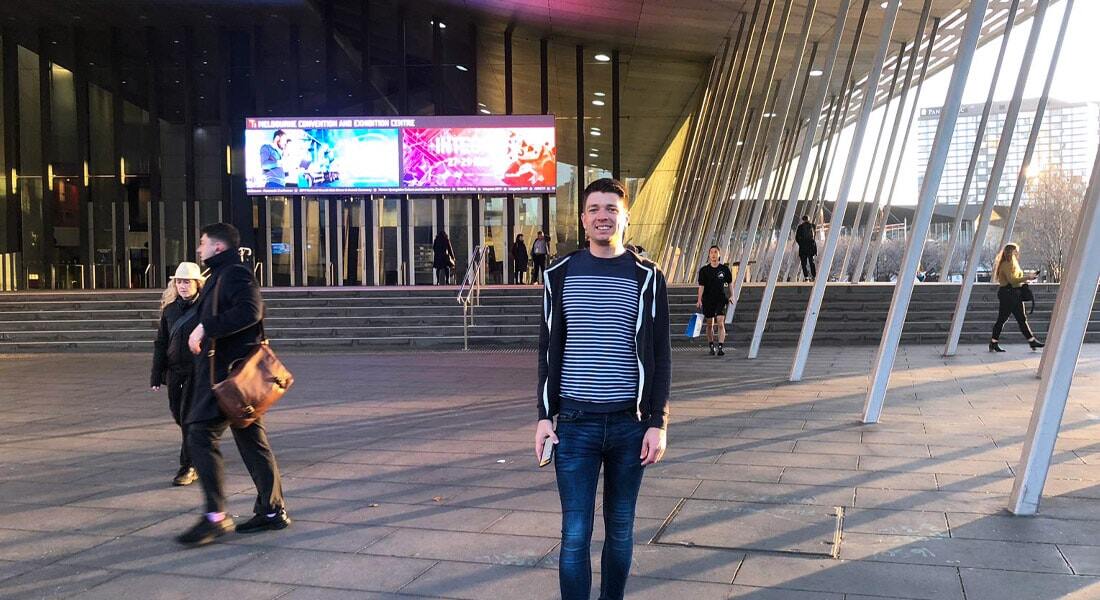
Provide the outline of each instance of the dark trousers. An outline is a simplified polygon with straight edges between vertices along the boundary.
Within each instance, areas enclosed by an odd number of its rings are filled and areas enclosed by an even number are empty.
[[[521,263],[515,262],[513,269],[514,269],[513,276],[513,283],[517,284],[521,284],[525,283],[525,277],[527,270],[527,262]]]
[[[450,273],[451,269],[446,267],[441,268],[435,268],[437,279],[437,285],[445,285],[450,283]]]
[[[805,278],[816,278],[816,267],[815,260],[816,256],[811,254],[804,254],[800,253],[799,256],[801,264],[802,273]]]
[[[257,489],[257,498],[253,509],[256,514],[270,514],[284,508],[280,473],[262,421],[258,420],[249,427],[242,429],[231,428],[232,434],[242,459]],[[226,507],[223,458],[220,449],[220,438],[228,426],[228,421],[220,419],[190,423],[188,427],[188,444],[193,464],[196,470],[204,491],[206,512],[225,512]]]
[[[169,406],[174,420],[181,430],[181,445],[179,461],[181,470],[190,468],[192,465],[188,450],[187,439],[187,426],[185,419],[189,409],[192,392],[191,384],[193,375],[190,369],[185,372],[176,372],[171,370],[167,371],[166,383],[168,390]]]
[[[590,552],[596,491],[602,465],[604,473],[603,500],[605,539],[601,557],[601,583],[600,600],[620,600],[624,597],[625,587],[632,559],[635,508],[644,470],[639,457],[646,427],[629,412],[605,414],[565,410],[559,413],[556,433],[559,439],[555,452],[555,470],[562,511],[562,539],[559,558],[559,581],[562,600],[589,600],[592,574]]]
[[[532,273],[532,279],[531,283],[539,283],[541,280],[541,275],[545,268],[546,258],[546,254],[533,254],[532,257],[533,266]]]
[[[1019,326],[1021,333],[1029,340],[1034,337],[1027,321],[1027,317],[1019,288],[1001,287],[998,290],[999,310],[997,320],[994,325],[992,335],[992,340],[998,340],[1005,324],[1010,316],[1014,316]]]

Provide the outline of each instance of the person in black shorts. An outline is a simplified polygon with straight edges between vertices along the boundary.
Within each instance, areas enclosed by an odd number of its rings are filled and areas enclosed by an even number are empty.
[[[710,246],[708,254],[708,263],[700,268],[698,275],[698,294],[696,307],[703,311],[710,355],[724,356],[723,346],[726,336],[725,321],[724,317],[728,301],[729,286],[732,280],[732,274],[728,266],[720,262],[721,257],[719,246]],[[717,349],[714,343],[717,337]]]

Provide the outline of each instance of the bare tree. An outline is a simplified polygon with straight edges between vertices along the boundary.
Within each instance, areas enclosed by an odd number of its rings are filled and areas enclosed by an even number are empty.
[[[1066,265],[1075,225],[1079,216],[1086,188],[1085,181],[1080,177],[1055,168],[1050,168],[1029,180],[1026,192],[1026,202],[1020,206],[1015,235],[1021,246],[1025,266],[1039,266],[1046,270],[1050,281],[1060,281]]]

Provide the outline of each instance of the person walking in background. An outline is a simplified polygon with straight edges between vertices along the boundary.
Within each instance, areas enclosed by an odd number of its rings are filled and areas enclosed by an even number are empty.
[[[703,311],[710,356],[724,356],[724,343],[726,336],[725,321],[724,317],[729,297],[730,287],[733,277],[729,267],[721,262],[720,248],[715,245],[710,247],[708,254],[708,263],[699,269],[697,280],[698,287],[696,308]],[[717,348],[715,343],[717,338]]]
[[[513,276],[514,283],[519,284],[525,283],[525,275],[528,269],[528,261],[529,263],[528,251],[522,234],[518,234],[511,249],[511,253]]]
[[[254,347],[264,342],[263,321],[263,303],[258,285],[250,269],[239,260],[240,233],[228,223],[215,223],[202,228],[198,253],[203,263],[212,270],[205,285],[208,291],[201,296],[198,307],[199,323],[192,332],[188,341],[190,350],[196,357],[192,402],[187,419],[188,448],[205,496],[205,513],[196,525],[176,538],[179,543],[194,546],[205,545],[234,529],[232,519],[227,515],[222,455],[219,448],[219,440],[230,424],[220,409],[212,389],[214,383],[225,380],[232,364],[247,357]],[[248,427],[231,429],[234,440],[257,491],[251,519],[234,527],[239,534],[286,528],[291,522],[285,510],[280,473],[261,418]]]
[[[546,270],[538,360],[538,420],[535,435],[535,453],[541,459],[546,444],[554,444],[556,480],[562,509],[559,579],[562,600],[588,600],[592,575],[590,551],[597,488],[603,468],[603,511],[605,538],[602,554],[600,600],[622,600],[632,559],[635,509],[645,466],[659,462],[665,450],[671,375],[671,348],[666,280],[655,264],[626,250],[623,243],[629,205],[624,185],[608,177],[594,181],[585,188],[582,222],[591,246],[562,258]]]
[[[802,220],[796,229],[795,240],[798,247],[798,251],[802,272],[805,279],[810,280],[816,279],[816,260],[817,248],[815,236],[815,227],[809,220],[808,216],[802,215]]]
[[[544,235],[543,231],[538,231],[536,239],[532,242],[531,251],[531,256],[533,265],[531,283],[536,284],[542,282],[542,272],[544,271],[549,253],[549,245],[548,238]]]
[[[1005,245],[994,261],[993,281],[999,285],[998,292],[999,310],[997,319],[993,327],[992,335],[989,347],[989,352],[1004,352],[999,343],[999,338],[1009,317],[1014,316],[1022,333],[1033,350],[1046,346],[1034,336],[1028,323],[1022,296],[1022,288],[1029,280],[1019,265],[1019,248],[1017,244],[1010,243]]]
[[[434,239],[433,244],[433,266],[436,272],[436,281],[438,285],[446,285],[451,283],[451,274],[456,264],[456,259],[451,242],[447,233],[441,230]]]
[[[181,262],[161,297],[161,315],[154,347],[151,377],[151,388],[155,393],[163,386],[167,386],[169,406],[173,419],[181,430],[181,446],[179,458],[179,468],[171,483],[175,486],[186,486],[194,482],[196,476],[187,447],[187,428],[185,422],[190,404],[194,371],[194,358],[188,349],[188,338],[198,323],[197,314],[197,301],[205,280],[198,265],[191,262]]]

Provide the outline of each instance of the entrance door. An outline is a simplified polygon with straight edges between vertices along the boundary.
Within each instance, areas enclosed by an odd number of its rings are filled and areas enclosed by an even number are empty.
[[[340,279],[344,285],[365,285],[363,280],[365,255],[362,251],[364,237],[362,227],[364,200],[356,198],[340,200],[338,204],[339,214],[340,242],[339,246],[342,257],[340,264]]]
[[[502,197],[490,197],[485,199],[481,206],[482,214],[480,219],[482,230],[481,238],[487,249],[487,255],[485,263],[486,282],[492,284],[505,284],[504,273],[504,266],[509,248],[509,243],[506,239],[505,222],[506,198]]]
[[[297,282],[293,269],[295,248],[293,242],[293,211],[289,197],[268,197],[268,220],[269,257],[268,264],[270,271],[269,280],[270,284],[278,287],[292,286]]]
[[[412,232],[409,251],[412,258],[413,270],[413,285],[433,285],[434,279],[433,258],[434,260],[433,243],[436,226],[436,199],[432,197],[418,197],[409,199],[411,211],[411,224]]]
[[[377,257],[375,264],[377,270],[376,279],[380,284],[390,286],[401,285],[404,281],[400,267],[404,261],[401,243],[400,220],[400,207],[401,197],[395,196],[375,198],[376,209],[373,213],[375,220],[375,238]]]
[[[328,200],[324,198],[303,198],[303,239],[305,246],[304,264],[305,270],[305,280],[307,286],[326,286],[332,283],[334,268],[330,259],[328,249],[329,230],[328,223]]]

